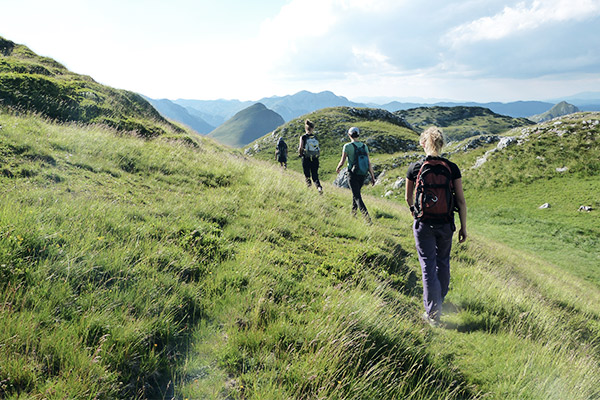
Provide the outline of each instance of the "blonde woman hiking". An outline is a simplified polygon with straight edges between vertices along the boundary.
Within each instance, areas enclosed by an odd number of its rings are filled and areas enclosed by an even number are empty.
[[[408,169],[405,199],[414,217],[413,231],[419,259],[422,271],[424,312],[423,318],[432,326],[439,325],[443,302],[449,288],[450,278],[450,255],[453,234],[456,229],[454,221],[454,211],[458,209],[460,224],[458,235],[459,243],[463,243],[467,237],[467,209],[464,195],[460,169],[456,164],[441,156],[441,151],[444,145],[444,139],[442,131],[434,126],[423,132],[420,137],[420,143],[426,154],[425,158],[410,165]]]

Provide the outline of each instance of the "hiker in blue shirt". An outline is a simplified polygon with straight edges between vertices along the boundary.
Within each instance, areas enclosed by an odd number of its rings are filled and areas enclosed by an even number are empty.
[[[360,135],[359,127],[351,127],[347,132],[351,142],[344,144],[341,159],[336,169],[338,175],[346,159],[348,160],[348,172],[349,184],[353,195],[352,212],[355,216],[358,209],[362,212],[367,222],[371,222],[367,209],[362,199],[361,193],[361,189],[365,182],[368,174],[371,178],[371,184],[374,185],[375,179],[373,169],[368,155],[369,153],[367,145],[357,140]]]

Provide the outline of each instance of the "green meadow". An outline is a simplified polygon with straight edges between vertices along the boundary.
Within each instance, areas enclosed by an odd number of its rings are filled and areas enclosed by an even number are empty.
[[[590,399],[600,398],[600,296],[596,215],[558,208],[560,202],[578,205],[588,198],[584,188],[598,192],[598,177],[536,179],[533,185],[518,182],[492,190],[465,165],[475,160],[475,153],[455,157],[464,166],[470,216],[468,243],[453,246],[452,283],[440,329],[422,323],[420,267],[414,249],[410,215],[402,202],[381,198],[381,187],[368,188],[365,200],[374,224],[350,216],[351,193],[325,182],[323,195],[307,189],[296,165],[284,172],[272,161],[256,160],[202,137],[178,132],[145,139],[103,126],[56,123],[37,117],[1,112],[0,125],[0,398],[11,399]],[[557,205],[547,210],[537,210],[540,199]],[[578,190],[563,190],[570,184]]]

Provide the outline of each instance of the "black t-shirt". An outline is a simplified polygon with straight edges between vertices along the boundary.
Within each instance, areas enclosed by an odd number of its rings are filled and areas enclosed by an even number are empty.
[[[420,169],[425,159],[438,159],[447,162],[450,167],[452,178],[452,180],[460,179],[462,175],[460,170],[458,166],[454,163],[445,158],[441,157],[427,156],[427,157],[409,165],[407,173],[406,178],[414,182],[416,181]]]

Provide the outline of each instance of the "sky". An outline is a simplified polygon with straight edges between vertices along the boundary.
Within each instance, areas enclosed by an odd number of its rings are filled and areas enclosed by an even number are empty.
[[[312,92],[330,91],[353,100],[449,100],[478,102],[555,99],[583,92],[600,92],[600,0],[187,0],[0,0],[0,36],[28,47],[39,55],[53,58],[74,72],[90,76],[100,83],[136,92],[153,98],[213,100],[218,99],[258,100],[265,97],[290,95],[305,89]]]

